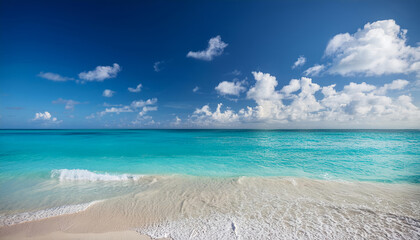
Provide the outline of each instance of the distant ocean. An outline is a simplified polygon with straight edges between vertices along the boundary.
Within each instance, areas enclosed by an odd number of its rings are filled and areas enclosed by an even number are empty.
[[[126,226],[155,237],[171,236],[175,239],[187,239],[195,230],[195,239],[206,239],[213,234],[214,239],[250,239],[257,234],[282,238],[370,238],[374,237],[420,239],[420,131],[414,130],[131,130],[0,130],[0,226],[10,225],[83,211],[89,213],[102,206],[104,216],[113,216],[127,222]],[[147,221],[140,221],[142,214],[149,216]],[[116,215],[117,205],[123,210]],[[113,209],[110,213],[103,209]]]

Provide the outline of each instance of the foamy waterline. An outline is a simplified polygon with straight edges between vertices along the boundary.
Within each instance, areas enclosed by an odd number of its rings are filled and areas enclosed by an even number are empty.
[[[61,181],[120,181],[137,180],[142,177],[141,175],[123,174],[96,173],[88,170],[82,169],[57,169],[51,171],[51,178],[57,178]]]
[[[73,205],[68,205],[57,207],[31,212],[26,212],[13,215],[0,216],[0,227],[5,226],[9,226],[22,223],[27,222],[53,217],[59,216],[61,215],[72,214],[84,211],[93,205],[102,201],[103,200],[92,201],[92,202]]]

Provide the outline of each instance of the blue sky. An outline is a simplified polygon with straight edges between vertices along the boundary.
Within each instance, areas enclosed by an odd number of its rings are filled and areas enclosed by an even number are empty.
[[[420,1],[172,1],[2,1],[0,7],[0,128],[419,128],[420,86]]]

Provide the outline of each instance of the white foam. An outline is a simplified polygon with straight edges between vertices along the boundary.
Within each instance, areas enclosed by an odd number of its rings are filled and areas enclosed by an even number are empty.
[[[101,200],[98,201],[96,201],[74,205],[68,205],[42,210],[31,212],[26,212],[13,215],[0,216],[0,226],[9,226],[21,223],[38,220],[63,215],[76,213],[87,210],[91,206],[97,203],[103,201]]]
[[[371,222],[366,223],[362,221],[358,224],[335,221],[328,221],[331,216],[326,217],[320,216],[313,222],[307,222],[304,218],[300,219],[293,219],[289,222],[264,217],[248,218],[243,216],[223,214],[213,214],[209,216],[203,217],[188,218],[172,221],[168,221],[141,229],[136,229],[137,232],[148,235],[154,239],[163,238],[170,238],[176,240],[186,240],[190,239],[201,240],[211,239],[226,240],[259,239],[345,239],[419,239],[420,235],[418,223],[413,222],[411,226],[403,225],[400,223],[393,224],[389,223],[387,224]]]
[[[175,240],[202,239],[234,240],[239,239],[383,239],[420,239],[420,218],[418,210],[420,205],[418,198],[419,186],[399,185],[387,185],[367,183],[357,183],[351,184],[333,181],[303,179],[295,178],[262,178],[242,177],[231,184],[227,179],[214,185],[207,181],[208,185],[192,184],[183,185],[178,182],[162,184],[166,189],[156,196],[156,202],[163,201],[165,208],[176,209],[174,214],[170,211],[165,212],[166,221],[154,222],[136,230],[141,233],[148,235],[153,238],[170,238]],[[154,209],[157,205],[153,205],[152,214],[160,211]],[[171,194],[168,199],[168,190]]]
[[[176,221],[169,221],[142,229],[135,230],[141,234],[145,234],[153,238],[169,238],[178,240],[191,239],[195,239],[199,240],[203,239],[239,239],[235,223],[228,217],[220,215],[213,215],[207,218],[189,218]]]
[[[82,169],[59,169],[57,170],[52,170],[51,175],[52,178],[57,178],[61,181],[117,181],[138,180],[141,176],[142,175],[121,174],[117,175],[106,173],[97,173]]]

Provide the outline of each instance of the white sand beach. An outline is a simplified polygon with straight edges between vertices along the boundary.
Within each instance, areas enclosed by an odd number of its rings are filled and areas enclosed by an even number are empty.
[[[161,176],[145,191],[132,193],[98,202],[89,206],[85,211],[0,227],[0,239],[148,239],[152,238],[193,239],[253,239],[257,236],[264,239],[343,239],[350,238],[361,239],[382,237],[388,239],[398,238],[417,239],[420,235],[420,195],[419,186],[412,184],[392,184],[315,180],[300,178],[252,177],[230,178],[214,178],[182,176]]]

